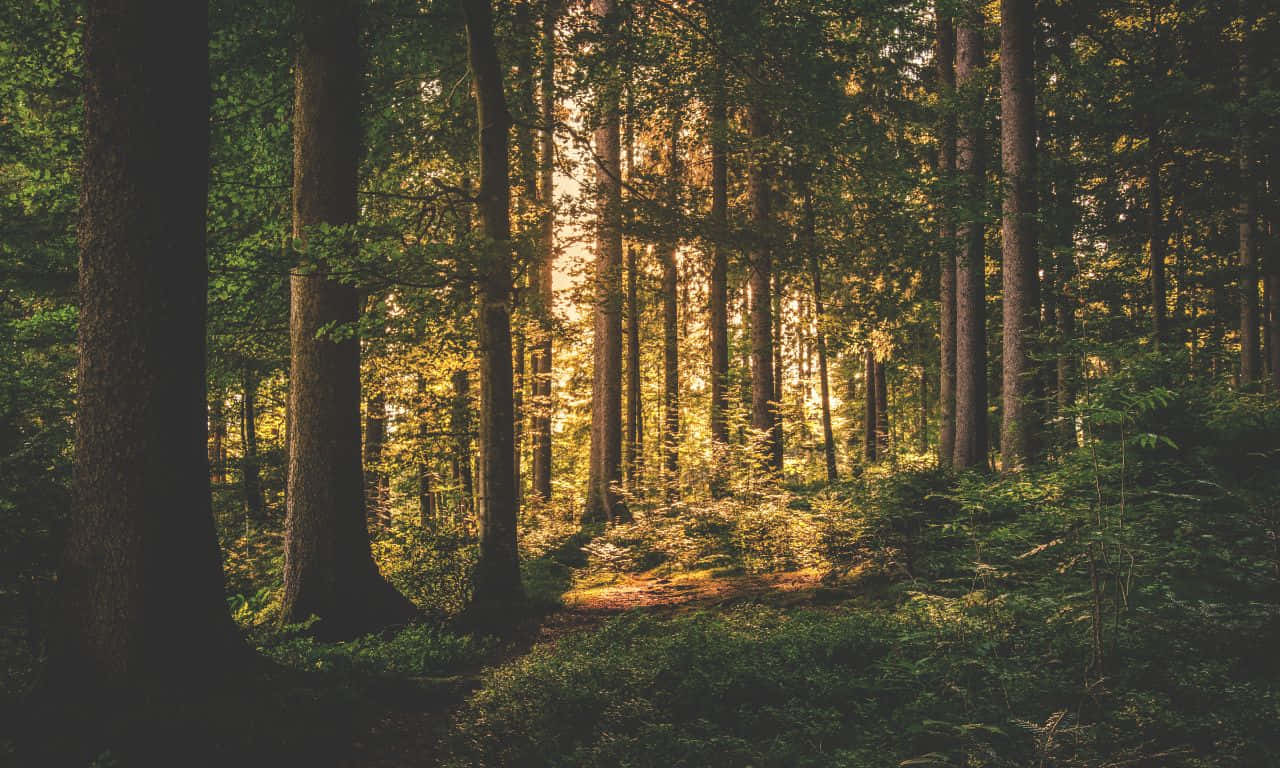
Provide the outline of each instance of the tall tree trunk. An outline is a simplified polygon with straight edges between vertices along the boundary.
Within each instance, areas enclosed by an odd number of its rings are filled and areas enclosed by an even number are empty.
[[[708,299],[711,353],[710,398],[710,427],[714,451],[719,455],[729,443],[728,408],[729,347],[727,294],[728,250],[726,244],[728,221],[727,165],[728,119],[723,83],[718,83],[712,96],[710,109],[711,175],[712,198],[710,220],[712,231],[710,279]],[[722,496],[725,491],[718,458],[711,484],[712,496]]]
[[[978,72],[983,65],[983,17],[975,12],[957,28],[956,82],[964,103],[964,117],[957,144],[957,172],[964,184],[963,212],[957,229],[961,249],[957,259],[956,282],[956,430],[953,463],[957,469],[985,466],[987,449],[985,286],[982,211],[985,194],[983,124],[981,113],[983,97]]]
[[[460,503],[462,514],[469,514],[472,508],[475,493],[472,466],[472,425],[470,383],[470,376],[466,368],[461,368],[452,373],[451,384],[453,394],[450,415],[450,432],[455,442],[453,454],[451,458],[453,479],[458,486],[461,494]]]
[[[84,24],[84,135],[79,241],[79,358],[72,504],[57,587],[57,609],[48,667],[50,688],[58,705],[119,708],[132,695],[157,685],[181,687],[184,701],[231,669],[241,644],[225,606],[221,564],[211,508],[206,413],[206,207],[209,141],[208,34],[206,4],[122,3],[89,0]]]
[[[662,253],[663,334],[664,411],[662,445],[664,456],[664,484],[673,498],[679,495],[679,446],[680,432],[679,409],[679,285],[676,254],[678,244],[674,236],[668,236],[668,241],[661,245]],[[668,162],[668,210],[673,217],[678,215],[680,202],[679,189],[681,166],[679,154],[679,138],[681,123],[678,106],[672,120]]]
[[[1239,55],[1239,96],[1242,108],[1241,112],[1238,145],[1239,182],[1238,223],[1239,298],[1240,368],[1240,383],[1242,388],[1250,388],[1262,379],[1259,330],[1257,233],[1257,201],[1255,171],[1254,131],[1250,114],[1252,91],[1252,69],[1251,52],[1253,20],[1250,0],[1241,0],[1243,29]]]
[[[480,179],[478,199],[480,219],[489,253],[480,276],[480,312],[478,334],[480,357],[480,433],[484,503],[479,516],[479,557],[476,565],[474,600],[479,602],[512,600],[522,596],[517,539],[518,491],[516,469],[516,416],[514,403],[510,311],[512,296],[512,254],[509,211],[510,201],[508,146],[509,118],[505,102],[502,69],[496,48],[489,0],[464,0],[463,8],[467,32],[469,60],[473,76],[480,151]]]
[[[821,266],[815,232],[815,217],[811,193],[806,185],[803,196],[806,242],[812,283],[815,326],[815,342],[817,351],[820,400],[823,437],[823,449],[827,480],[830,484],[838,479],[835,446],[831,413],[827,346],[823,325],[824,311]]]
[[[867,462],[876,462],[878,458],[878,441],[877,436],[878,416],[876,382],[876,364],[874,350],[868,345],[864,352],[864,407],[863,430],[863,446],[864,456]]]
[[[750,202],[750,215],[755,241],[750,267],[750,305],[752,373],[752,427],[764,436],[763,459],[766,468],[781,472],[783,459],[780,414],[774,375],[774,345],[771,291],[772,277],[770,169],[766,151],[761,145],[769,140],[771,131],[770,120],[762,104],[756,103],[748,109],[748,127],[753,149],[748,181],[748,195]]]
[[[1163,221],[1163,203],[1160,174],[1160,138],[1157,117],[1147,116],[1147,158],[1149,271],[1150,275],[1152,311],[1152,342],[1158,348],[1166,334],[1166,281],[1165,274],[1167,242]]]
[[[247,519],[256,523],[260,523],[265,520],[265,504],[261,482],[260,463],[257,434],[257,410],[258,374],[253,364],[246,362],[243,368],[242,433],[243,454],[242,467],[242,488]]]
[[[366,398],[365,406],[364,454],[365,488],[368,522],[370,529],[386,527],[389,522],[389,510],[387,506],[387,482],[385,473],[382,468],[383,449],[386,437],[386,404],[385,397],[380,391]]]
[[[956,124],[954,108],[945,104],[939,121],[938,171],[942,190],[938,206],[938,234],[940,246],[940,315],[939,438],[939,460],[944,466],[951,463],[955,447],[956,365],[956,224],[953,186],[956,163]],[[955,81],[955,31],[950,17],[940,12],[938,16],[935,56],[939,94],[942,99],[954,99]]]
[[[552,491],[552,429],[553,279],[555,255],[554,159],[555,97],[555,30],[559,0],[545,0],[542,33],[541,110],[540,120],[542,124],[540,170],[540,202],[543,208],[541,241],[536,282],[536,314],[539,326],[539,335],[533,358],[534,386],[533,452],[532,483],[535,496],[545,502],[550,500]]]
[[[888,457],[890,440],[888,412],[888,397],[886,368],[884,361],[876,361],[874,367],[875,400],[876,404],[876,432],[879,458]]]
[[[1037,370],[1031,355],[1039,319],[1038,270],[1035,223],[1037,214],[1035,160],[1035,128],[1033,62],[1034,0],[1001,0],[1000,39],[1002,161],[1003,169],[1002,265],[1003,287],[1002,422],[1001,442],[1003,471],[1013,471],[1038,458],[1039,410],[1035,402]]]
[[[310,268],[292,274],[290,409],[292,413],[288,508],[286,518],[284,578],[281,621],[289,623],[320,617],[314,631],[330,637],[349,637],[410,619],[417,611],[380,576],[370,554],[361,461],[360,396],[360,346],[355,334],[331,335],[323,331],[334,326],[354,328],[359,312],[356,288],[329,277],[325,253],[312,252],[306,244],[318,226],[353,227],[357,218],[357,176],[359,161],[359,96],[360,88],[357,4],[352,0],[298,0],[296,17],[301,27],[295,65],[293,233]],[[353,232],[345,248],[355,248]]]
[[[606,84],[598,95],[601,122],[595,130],[596,178],[598,202],[595,282],[591,447],[587,498],[584,512],[584,521],[628,519],[629,515],[617,491],[621,476],[622,410],[622,297],[621,282],[622,260],[620,133],[619,100],[613,84]],[[591,0],[591,12],[600,19],[606,40],[615,40],[617,36],[617,0]]]
[[[428,408],[426,379],[420,372],[417,376],[417,422],[418,428],[416,452],[417,456],[416,466],[418,485],[419,524],[424,528],[431,526],[436,518],[435,494],[431,466],[431,454],[428,449],[428,427],[427,416]]]

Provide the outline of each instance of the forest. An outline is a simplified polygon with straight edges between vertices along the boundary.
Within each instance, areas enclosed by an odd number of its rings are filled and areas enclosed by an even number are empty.
[[[206,766],[1178,768],[1280,766],[1280,4],[1259,0],[6,0],[0,14],[0,766]]]

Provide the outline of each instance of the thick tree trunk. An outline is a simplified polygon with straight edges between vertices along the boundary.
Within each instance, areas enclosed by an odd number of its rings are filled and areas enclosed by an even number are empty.
[[[939,404],[939,460],[944,466],[951,463],[955,447],[956,369],[956,221],[953,189],[956,161],[956,123],[953,107],[944,104],[939,123],[938,170],[942,191],[938,206],[938,234],[940,246],[940,292],[939,296],[940,318],[939,324],[940,346]],[[955,87],[955,33],[951,18],[944,14],[938,14],[935,56],[939,95],[943,99],[953,99]]]
[[[680,377],[679,372],[679,285],[676,254],[678,242],[671,236],[661,247],[662,253],[664,412],[662,441],[663,453],[664,485],[672,498],[679,496],[679,441],[680,437],[679,398]],[[673,217],[679,212],[679,188],[681,169],[679,153],[679,138],[681,122],[678,111],[672,121],[668,161],[668,208]]]
[[[770,174],[769,163],[761,144],[768,141],[771,132],[770,121],[762,105],[754,103],[748,110],[749,135],[754,146],[748,180],[751,222],[755,241],[750,267],[752,388],[751,419],[752,427],[763,435],[762,457],[765,468],[781,471],[783,456],[779,405],[774,377],[775,371],[771,289],[772,281]]]
[[[601,120],[594,137],[597,166],[596,182],[598,198],[595,285],[591,446],[587,497],[583,521],[628,519],[629,514],[618,493],[617,486],[621,480],[622,414],[622,296],[621,283],[622,259],[620,133],[619,99],[612,85],[606,85],[598,97]],[[607,40],[616,37],[616,0],[591,0],[591,11],[601,20]]]
[[[1038,270],[1035,223],[1037,214],[1035,162],[1035,129],[1033,59],[1034,2],[1030,0],[1001,0],[1000,40],[1002,160],[1004,188],[1002,230],[1003,321],[1001,454],[1003,471],[1016,471],[1038,457],[1039,411],[1035,401],[1037,371],[1031,355],[1039,319]]]
[[[465,0],[463,8],[467,31],[469,59],[473,77],[480,150],[479,214],[488,251],[480,277],[480,312],[478,334],[480,357],[480,433],[484,503],[479,515],[479,557],[476,566],[474,600],[478,602],[513,600],[522,596],[517,541],[518,488],[517,473],[516,414],[514,405],[510,311],[512,296],[512,249],[510,240],[508,135],[511,125],[505,102],[502,70],[494,38],[489,0]]]
[[[540,168],[540,202],[543,207],[541,241],[536,281],[537,315],[539,335],[533,358],[534,396],[532,479],[534,496],[545,502],[550,500],[552,491],[552,432],[553,278],[555,254],[554,160],[555,96],[555,28],[559,4],[557,0],[545,0],[542,33],[541,108],[540,120],[542,124]]]
[[[257,434],[257,409],[258,375],[252,363],[245,363],[243,370],[242,430],[243,457],[242,462],[242,489],[247,519],[259,524],[265,520],[265,504],[261,482],[260,463]]]
[[[361,462],[359,341],[352,332],[335,337],[322,331],[336,325],[348,332],[358,321],[357,289],[328,276],[325,253],[309,253],[306,244],[318,226],[352,227],[357,219],[356,189],[359,158],[359,62],[357,4],[350,0],[297,0],[297,15],[300,31],[295,70],[293,228],[310,268],[291,275],[291,338],[289,503],[286,518],[282,622],[300,622],[315,614],[320,620],[314,631],[330,637],[347,637],[408,620],[417,611],[379,575],[370,553]]]
[[[380,393],[374,393],[365,400],[364,456],[365,488],[368,522],[371,529],[386,527],[389,523],[389,510],[387,506],[387,495],[388,487],[385,473],[382,468],[383,449],[386,437],[386,406],[385,397]]]
[[[876,364],[874,350],[869,345],[864,352],[864,407],[863,430],[863,445],[864,457],[869,463],[878,461],[878,442],[877,435],[878,417],[876,383]]]
[[[888,398],[886,366],[884,361],[876,361],[874,368],[876,412],[876,435],[878,446],[878,457],[883,458],[888,457],[890,441],[890,433],[888,413]]]
[[[978,13],[964,22],[957,31],[956,82],[965,103],[963,124],[957,143],[957,174],[963,180],[964,196],[958,234],[961,249],[956,261],[956,428],[953,464],[958,469],[985,466],[987,449],[985,286],[982,211],[985,194],[983,128],[981,113],[982,94],[978,73],[983,64],[982,16]]]
[[[1242,388],[1250,388],[1262,379],[1259,330],[1258,285],[1257,206],[1255,166],[1254,130],[1249,113],[1252,90],[1251,51],[1253,19],[1249,0],[1241,0],[1243,27],[1239,58],[1239,95],[1242,107],[1238,143],[1239,185],[1238,220],[1239,303],[1240,365],[1240,383]]]
[[[57,587],[57,607],[48,665],[50,691],[58,706],[119,708],[152,686],[179,687],[184,701],[231,669],[241,646],[225,605],[220,557],[211,509],[206,412],[205,324],[207,276],[205,249],[209,118],[207,7],[204,3],[108,2],[90,0],[84,16],[84,135],[79,243],[79,350],[75,450],[71,509]]]
[[[815,217],[811,195],[806,186],[803,197],[806,238],[810,272],[812,281],[815,322],[815,342],[817,350],[820,401],[823,438],[823,450],[827,481],[834,482],[838,479],[835,446],[831,413],[827,346],[823,325],[824,306],[823,301],[822,277],[815,230]]]
[[[727,150],[728,117],[723,87],[717,87],[712,97],[710,110],[711,174],[712,197],[710,220],[712,231],[710,279],[708,299],[711,353],[710,396],[710,427],[714,450],[719,454],[729,442],[728,407],[729,348],[727,294],[728,250],[724,243],[728,233]],[[711,480],[711,491],[714,496],[724,495],[724,478],[720,477],[717,460],[717,473]]]

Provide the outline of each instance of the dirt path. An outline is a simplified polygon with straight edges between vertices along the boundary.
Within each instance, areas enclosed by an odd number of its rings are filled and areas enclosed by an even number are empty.
[[[354,745],[354,753],[340,764],[345,768],[400,768],[438,765],[443,737],[452,714],[481,683],[485,672],[519,658],[536,646],[551,644],[568,635],[593,629],[611,617],[632,611],[645,611],[661,615],[748,602],[765,602],[785,608],[821,602],[828,591],[817,571],[805,570],[764,575],[715,575],[707,571],[663,577],[645,574],[628,574],[615,583],[590,589],[572,590],[564,595],[564,606],[521,627],[476,668],[446,677],[422,679],[386,687],[386,709],[366,737]]]

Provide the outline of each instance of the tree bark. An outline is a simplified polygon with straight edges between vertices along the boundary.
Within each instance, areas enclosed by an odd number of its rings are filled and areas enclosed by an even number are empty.
[[[1252,71],[1251,50],[1253,21],[1251,3],[1247,0],[1241,0],[1243,29],[1239,57],[1239,95],[1242,109],[1241,113],[1238,144],[1239,183],[1238,230],[1240,366],[1240,388],[1249,389],[1262,379],[1259,331],[1257,229],[1257,195],[1256,191],[1254,133],[1251,117]]]
[[[1003,181],[1002,252],[1003,307],[1001,459],[1003,471],[1015,471],[1038,458],[1039,412],[1035,402],[1037,371],[1031,355],[1039,320],[1038,267],[1035,221],[1037,215],[1035,157],[1035,128],[1033,62],[1034,1],[1030,0],[1001,0],[1000,39],[1001,120]]]
[[[863,443],[864,457],[869,464],[878,461],[878,441],[877,437],[878,415],[876,385],[876,364],[874,350],[868,345],[864,352],[864,400]]]
[[[950,466],[955,448],[956,368],[956,219],[954,206],[955,198],[953,190],[956,162],[956,120],[953,106],[944,103],[939,121],[938,170],[942,189],[938,209],[938,219],[940,250],[940,320],[939,324],[940,346],[939,403],[939,459],[941,464]],[[953,100],[955,93],[955,33],[951,18],[943,14],[938,14],[935,58],[939,95],[941,99]]]
[[[60,568],[48,670],[50,689],[58,706],[119,707],[122,699],[158,686],[181,686],[184,701],[231,669],[243,648],[225,606],[221,563],[211,508],[206,411],[206,208],[209,140],[208,33],[206,4],[88,2],[84,24],[84,133],[79,234],[79,353],[72,503]]]
[[[537,307],[536,312],[539,325],[539,338],[533,356],[534,398],[532,478],[534,495],[543,502],[550,501],[552,491],[552,417],[553,293],[553,272],[555,260],[554,145],[555,111],[555,28],[558,12],[558,0],[545,0],[542,31],[541,118],[542,124],[540,170],[540,202],[543,208],[541,242],[536,283]]]
[[[242,489],[247,520],[257,523],[265,521],[265,504],[261,482],[260,463],[257,435],[257,410],[258,374],[252,363],[246,362],[243,368],[242,433],[243,454],[242,465]]]
[[[711,352],[710,401],[710,427],[714,452],[718,457],[729,443],[728,412],[729,350],[727,293],[728,251],[724,243],[728,233],[727,150],[728,117],[723,84],[718,82],[711,100],[710,114],[711,172],[712,197],[710,223],[712,231],[710,280],[708,300]],[[725,493],[724,478],[720,476],[719,459],[711,484],[712,496],[721,496]]]
[[[771,289],[772,285],[772,251],[769,239],[771,234],[770,167],[762,144],[769,140],[771,129],[769,117],[761,104],[755,103],[748,109],[748,125],[753,152],[748,181],[751,223],[755,240],[750,267],[750,291],[752,382],[752,427],[763,436],[762,459],[766,469],[781,471],[783,460],[780,415],[774,378],[774,346]]]
[[[664,409],[662,444],[663,448],[664,484],[670,497],[675,498],[679,496],[679,448],[680,430],[679,407],[679,285],[676,255],[678,243],[674,237],[668,236],[667,241],[661,245],[662,259],[663,331]],[[679,212],[679,188],[681,169],[679,152],[680,119],[678,110],[672,120],[668,160],[668,186],[667,203],[669,212],[674,218]]]
[[[985,287],[983,236],[983,213],[985,193],[983,123],[981,116],[982,93],[978,72],[983,65],[983,17],[978,13],[965,20],[957,29],[956,83],[965,103],[963,122],[957,144],[957,173],[964,182],[963,210],[957,231],[961,249],[957,259],[956,280],[956,429],[953,464],[958,469],[985,466],[987,453]]]
[[[883,458],[888,457],[890,441],[888,410],[887,376],[884,361],[876,361],[874,367],[874,375],[876,410],[876,435],[878,446],[878,457]]]
[[[821,267],[816,238],[815,217],[811,193],[806,184],[803,196],[806,242],[812,283],[815,326],[815,342],[817,350],[821,416],[823,435],[823,451],[827,480],[830,484],[838,479],[835,446],[831,414],[827,343],[823,327],[824,310]]]
[[[293,210],[293,236],[301,245],[309,269],[296,271],[291,278],[291,337],[289,502],[286,516],[284,580],[281,620],[287,623],[320,617],[313,630],[326,637],[350,637],[410,619],[417,610],[381,577],[371,557],[365,507],[360,428],[360,347],[354,331],[359,312],[356,288],[329,277],[324,250],[338,238],[348,241],[342,248],[353,248],[352,236],[325,239],[311,249],[322,227],[353,227],[357,218],[356,190],[359,159],[359,62],[357,4],[352,0],[297,0],[297,15],[300,31],[295,70]]]
[[[479,515],[479,557],[475,569],[475,602],[508,601],[522,597],[517,539],[518,489],[516,458],[516,415],[514,403],[510,311],[512,296],[512,254],[509,211],[510,201],[508,146],[510,120],[505,101],[502,70],[495,41],[489,0],[464,0],[463,8],[467,31],[469,60],[473,76],[480,151],[479,213],[488,254],[480,274],[480,313],[478,333],[480,357],[480,432],[484,504]]]

